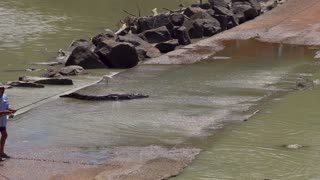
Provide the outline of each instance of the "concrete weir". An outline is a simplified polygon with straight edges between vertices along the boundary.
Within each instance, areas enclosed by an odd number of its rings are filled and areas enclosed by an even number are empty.
[[[154,58],[143,63],[145,65],[165,64],[169,65],[178,64],[192,64],[212,56],[217,52],[222,50],[225,46],[223,42],[229,40],[245,40],[254,38],[258,40],[266,42],[281,43],[304,45],[320,45],[320,23],[317,17],[320,13],[320,0],[307,0],[303,1],[299,0],[289,0],[284,4],[265,14],[234,28],[209,38],[204,39],[175,51],[166,54],[156,58]],[[100,173],[95,172],[95,179],[140,179],[144,178],[149,179],[162,179],[179,174],[186,165],[185,163],[178,163],[178,167],[169,170],[163,169],[163,165],[167,165],[175,167],[175,163],[171,163],[167,160],[159,158],[151,160],[154,163],[145,162],[137,166],[129,163],[136,162],[133,157],[125,157],[128,164],[124,165],[121,161],[121,169],[117,166],[119,162],[115,163],[113,168],[112,162],[109,166],[103,167],[98,170]],[[77,171],[64,177],[65,178],[72,178],[77,177]],[[98,84],[83,90],[81,92],[87,92],[94,88],[98,88]],[[90,169],[86,171],[81,171],[81,173],[88,174],[95,170]],[[186,158],[189,164],[197,153],[193,153],[192,158]],[[152,171],[158,167],[162,167],[162,169],[154,171]],[[140,68],[134,68],[128,71],[133,71]],[[125,76],[122,72],[119,76]],[[120,169],[124,173],[119,173]],[[145,167],[147,163],[149,167]]]

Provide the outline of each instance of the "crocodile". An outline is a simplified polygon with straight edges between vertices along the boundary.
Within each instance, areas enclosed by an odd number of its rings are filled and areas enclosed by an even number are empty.
[[[128,100],[137,99],[148,98],[149,96],[147,95],[131,93],[113,93],[103,96],[85,95],[77,93],[69,93],[71,94],[62,95],[59,97],[66,98],[73,98],[83,100],[100,101],[113,101]]]

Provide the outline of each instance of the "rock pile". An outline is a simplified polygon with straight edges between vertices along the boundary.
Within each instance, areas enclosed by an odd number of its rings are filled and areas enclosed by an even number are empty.
[[[178,10],[169,10],[168,12],[158,13],[154,10],[154,15],[150,16],[139,17],[132,15],[123,20],[123,26],[115,33],[109,30],[94,37],[89,41],[81,39],[74,42],[65,54],[65,66],[77,65],[86,69],[107,68],[130,68],[136,66],[139,62],[149,58],[153,58],[174,50],[181,45],[187,45],[191,43],[191,39],[194,39],[212,36],[225,30],[227,30],[247,21],[253,19],[266,10],[261,6],[260,1],[263,5],[267,0],[231,0],[229,4],[222,0],[209,0],[205,3],[197,3],[187,7],[182,7]]]

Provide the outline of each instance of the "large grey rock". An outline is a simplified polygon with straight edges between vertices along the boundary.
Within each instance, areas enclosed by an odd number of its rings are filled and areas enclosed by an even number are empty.
[[[68,47],[68,52],[71,52],[78,47],[84,47],[89,49],[93,52],[95,48],[95,46],[92,42],[82,39],[78,39],[80,40],[73,41],[73,42],[69,48]]]
[[[173,25],[171,23],[170,17],[167,15],[163,14],[159,14],[159,15],[151,17],[142,17],[137,20],[137,32],[143,32],[147,30],[158,28],[164,26],[166,26],[170,31],[173,27]]]
[[[195,20],[195,24],[196,23],[200,26],[202,27],[203,31],[203,35],[208,37],[216,34],[220,32],[221,32],[221,27],[219,21],[213,18],[211,19],[199,19]]]
[[[190,17],[191,20],[202,19],[212,19],[213,17],[208,13],[204,11],[201,11],[196,13]]]
[[[250,4],[258,13],[259,15],[261,11],[261,6],[259,2],[256,0],[232,0],[232,4],[238,2],[242,3],[246,2]]]
[[[234,13],[230,10],[224,7],[219,6],[215,6],[217,7],[214,7],[215,14],[228,16],[229,17],[234,16]]]
[[[209,14],[219,21],[221,26],[222,30],[225,30],[230,29],[238,25],[239,25],[238,21],[235,17],[234,13],[230,10],[224,7],[220,6],[216,6],[215,8],[214,6],[214,12],[212,12],[208,10],[207,13]]]
[[[224,1],[226,0],[208,0],[209,4],[213,7],[219,7],[217,6],[222,7],[228,8],[228,4]]]
[[[186,10],[184,11],[184,15],[186,15],[188,17],[190,17],[197,13],[201,12],[205,12],[205,10],[198,7],[190,7],[186,8]]]
[[[83,67],[85,69],[94,69],[107,68],[107,66],[103,63],[100,60],[98,56],[94,53],[92,51],[89,47],[81,46],[77,46],[72,52],[65,65],[68,66],[75,65]]]
[[[80,66],[76,66],[74,65],[72,66],[67,66],[62,68],[57,72],[60,74],[64,76],[75,76],[80,74],[83,73],[84,69],[84,68]]]
[[[170,19],[173,25],[176,26],[182,26],[185,20],[185,16],[183,14],[179,13],[174,13],[170,14]]]
[[[212,6],[208,3],[198,3],[194,4],[191,4],[191,7],[196,7],[206,10],[211,8]]]
[[[145,41],[137,35],[135,34],[129,34],[125,36],[119,36],[119,41],[121,42],[125,42],[130,43],[135,46],[139,56],[139,59],[142,60],[146,58],[154,58],[160,56],[161,54],[159,50],[146,41]]]
[[[145,31],[139,34],[140,37],[146,41],[150,43],[159,43],[167,41],[171,39],[171,34],[167,28],[166,26],[163,26],[158,28]]]
[[[132,44],[123,42],[118,42],[111,40],[104,40],[98,48],[97,46],[96,52],[104,64],[111,68],[120,68],[122,69],[127,68],[131,68],[137,65],[139,61],[139,58],[137,52],[135,48]]]
[[[186,27],[184,26],[182,26],[178,28],[175,31],[175,38],[178,39],[179,44],[184,45],[186,45],[191,44],[191,40],[188,32]]]
[[[232,3],[232,10],[235,15],[235,17],[239,19],[239,23],[242,23],[247,21],[253,19],[259,15],[258,11],[249,3],[247,2],[236,2]]]
[[[117,38],[118,38],[116,34],[111,31],[109,31],[99,34],[96,36],[92,38],[92,42],[95,46],[99,46],[100,43],[105,40],[117,40]]]
[[[107,95],[103,96],[99,96],[85,95],[77,93],[70,93],[72,94],[68,94],[60,96],[61,97],[65,98],[65,97],[69,98],[73,98],[83,100],[100,101],[112,101],[129,100],[146,98],[150,97],[148,95],[129,93],[111,93]]]
[[[167,53],[171,51],[174,51],[179,44],[178,40],[169,40],[171,41],[161,42],[163,43],[158,43],[155,47],[159,49],[161,53]]]
[[[192,20],[187,20],[185,21],[183,26],[186,27],[188,33],[190,38],[192,39],[201,38],[203,37],[203,28],[199,24]]]
[[[59,78],[63,76],[57,71],[53,69],[48,69],[43,75],[42,73],[42,77],[51,78]]]

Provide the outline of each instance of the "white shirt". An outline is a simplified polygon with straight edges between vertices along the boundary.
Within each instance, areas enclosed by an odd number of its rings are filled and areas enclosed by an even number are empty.
[[[6,95],[2,95],[4,96],[0,97],[0,111],[4,111],[9,109],[9,101]],[[0,127],[6,127],[7,125],[7,116],[5,115],[1,116],[0,117]]]

